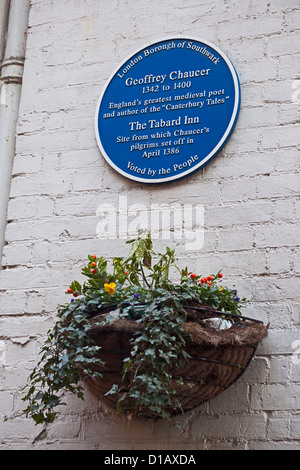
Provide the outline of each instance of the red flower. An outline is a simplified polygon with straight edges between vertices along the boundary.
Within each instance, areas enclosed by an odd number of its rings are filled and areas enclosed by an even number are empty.
[[[189,276],[193,279],[195,279],[197,277],[195,273],[193,273]]]
[[[222,272],[221,274],[220,272],[218,275],[219,278],[222,278],[223,276]]]
[[[96,273],[96,269],[91,269],[91,273],[94,274]]]
[[[97,263],[93,262],[92,261],[91,266],[96,266],[96,264]]]
[[[207,279],[209,281],[211,281],[213,279],[212,276],[208,276]]]
[[[71,288],[69,288],[68,290],[67,288],[67,293],[71,294],[73,292]]]
[[[95,260],[97,257],[95,254],[93,255],[91,255]]]

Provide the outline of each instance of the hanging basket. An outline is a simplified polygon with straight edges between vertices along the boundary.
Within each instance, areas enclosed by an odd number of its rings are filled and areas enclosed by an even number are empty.
[[[180,401],[183,411],[188,411],[207,401],[232,385],[242,374],[246,370],[254,355],[259,342],[266,336],[268,327],[261,321],[218,311],[204,306],[187,307],[187,321],[183,324],[184,329],[185,349],[191,357],[183,367],[175,368],[171,371],[173,378],[173,385],[176,392],[176,398]],[[93,327],[91,333],[97,345],[102,346],[98,357],[104,362],[106,366],[93,366],[93,370],[100,372],[104,377],[100,379],[89,376],[84,377],[85,384],[94,396],[115,408],[119,398],[117,394],[104,396],[115,383],[125,391],[130,389],[133,377],[128,373],[123,379],[123,360],[130,356],[131,345],[130,341],[136,331],[141,330],[141,324],[132,320],[120,319],[112,323]],[[228,319],[232,325],[229,329],[219,330],[212,326],[212,319]],[[141,409],[137,415],[147,417],[156,416],[153,412],[147,409]],[[94,317],[94,323],[100,320],[103,316]],[[172,414],[178,413],[178,410],[167,410]],[[178,386],[178,379],[182,379],[182,384]],[[133,409],[129,406],[128,411]]]

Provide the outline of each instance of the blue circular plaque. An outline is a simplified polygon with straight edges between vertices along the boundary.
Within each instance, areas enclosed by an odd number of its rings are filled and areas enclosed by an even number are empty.
[[[223,52],[217,47],[205,40],[175,37],[171,39],[165,39],[145,47],[131,56],[116,70],[108,81],[100,97],[96,112],[95,127],[97,141],[102,154],[107,161],[116,171],[133,180],[145,183],[156,183],[169,182],[186,176],[198,170],[210,161],[222,148],[232,132],[238,116],[240,104],[240,90],[238,76],[232,64]]]

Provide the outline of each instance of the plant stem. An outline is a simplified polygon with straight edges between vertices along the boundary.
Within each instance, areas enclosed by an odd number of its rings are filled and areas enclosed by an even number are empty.
[[[146,284],[149,289],[150,289],[153,287],[148,283],[147,278],[144,272],[142,264],[140,264],[142,276],[145,284]]]

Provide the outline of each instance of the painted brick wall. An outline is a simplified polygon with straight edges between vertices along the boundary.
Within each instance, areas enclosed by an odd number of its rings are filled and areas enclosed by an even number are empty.
[[[7,449],[276,449],[300,449],[300,347],[299,282],[300,272],[299,239],[299,198],[300,24],[299,0],[222,0],[129,0],[125,1],[109,0],[32,0],[30,14],[24,78],[4,251],[0,278],[0,449]],[[270,323],[269,336],[261,344],[251,366],[236,384],[210,402],[181,417],[182,430],[167,423],[135,419],[129,424],[87,394],[84,402],[68,396],[60,418],[52,425],[42,428],[19,416],[3,424],[3,416],[20,408],[20,391],[36,361],[45,333],[53,324],[58,304],[66,301],[65,289],[71,280],[80,278],[80,270],[88,253],[113,256],[122,254],[124,240],[99,240],[96,236],[98,206],[104,202],[118,206],[121,196],[126,196],[129,205],[138,201],[148,206],[157,203],[203,204],[204,208],[204,244],[200,251],[186,251],[183,241],[174,243],[182,263],[203,274],[221,269],[227,282],[250,300],[244,314]],[[94,115],[99,94],[105,82],[117,65],[132,52],[163,37],[177,34],[205,38],[220,47],[234,63],[241,81],[242,101],[240,116],[234,133],[222,152],[204,169],[187,179],[158,188],[149,188],[125,179],[108,166],[99,153],[94,134]],[[160,240],[159,245],[171,244],[170,240]]]

